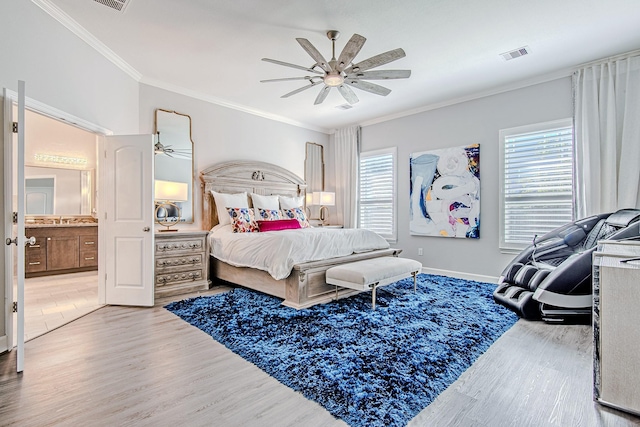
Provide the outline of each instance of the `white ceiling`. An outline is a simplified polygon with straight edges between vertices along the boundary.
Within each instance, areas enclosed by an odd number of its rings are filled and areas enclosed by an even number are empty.
[[[131,0],[123,13],[90,0],[32,0],[47,10],[62,11],[63,21],[67,16],[105,45],[141,76],[139,81],[325,132],[355,123],[364,124],[526,84],[565,75],[577,65],[640,48],[640,0],[349,0]],[[345,100],[333,89],[322,105],[312,105],[321,85],[283,100],[280,96],[306,84],[302,82],[259,83],[264,79],[301,76],[309,73],[260,61],[265,57],[310,67],[314,62],[294,39],[306,38],[329,60],[331,56],[331,44],[325,33],[333,28],[343,33],[336,45],[336,57],[354,32],[368,39],[355,62],[398,47],[404,48],[407,57],[376,69],[411,69],[410,79],[376,82],[393,90],[386,98],[355,89],[360,101],[350,110],[337,109]],[[499,54],[528,45],[531,54],[506,62]]]

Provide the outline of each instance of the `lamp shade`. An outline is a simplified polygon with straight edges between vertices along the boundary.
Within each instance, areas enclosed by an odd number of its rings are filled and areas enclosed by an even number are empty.
[[[188,183],[155,180],[155,188],[154,195],[155,200],[179,202],[183,202],[188,200]]]
[[[312,205],[331,206],[335,206],[335,192],[326,192],[312,192]]]

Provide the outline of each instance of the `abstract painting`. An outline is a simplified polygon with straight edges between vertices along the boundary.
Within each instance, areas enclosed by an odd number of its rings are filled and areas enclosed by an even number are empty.
[[[410,157],[410,234],[421,236],[438,236],[464,238],[480,238],[480,189],[479,144],[472,145],[414,153]]]

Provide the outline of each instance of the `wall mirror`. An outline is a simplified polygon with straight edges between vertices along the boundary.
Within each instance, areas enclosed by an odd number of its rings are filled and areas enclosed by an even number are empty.
[[[187,184],[186,200],[161,200],[175,203],[180,209],[180,221],[184,223],[194,223],[193,206],[193,169],[193,144],[191,130],[191,116],[170,110],[155,109],[155,132],[156,136],[155,153],[155,180],[174,183],[181,185]]]
[[[25,215],[90,215],[95,214],[95,193],[94,170],[83,170],[48,167],[25,166]]]
[[[305,172],[305,180],[307,184],[306,192],[309,194],[315,192],[324,191],[324,165],[323,146],[317,143],[307,142],[306,145]]]

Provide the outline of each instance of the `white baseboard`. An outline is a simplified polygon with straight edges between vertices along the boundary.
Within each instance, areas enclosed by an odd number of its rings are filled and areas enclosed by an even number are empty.
[[[1,354],[9,350],[8,343],[8,339],[6,335],[2,336],[0,336],[0,354]]]
[[[446,276],[467,280],[472,280],[482,282],[494,283],[497,284],[499,277],[480,275],[461,272],[452,271],[427,267],[423,267],[422,270],[423,273],[430,274]]]

